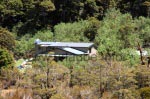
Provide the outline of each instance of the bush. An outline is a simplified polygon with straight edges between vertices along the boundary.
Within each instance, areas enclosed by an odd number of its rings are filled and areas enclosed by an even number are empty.
[[[140,56],[137,54],[136,50],[129,48],[125,49],[122,49],[120,52],[121,60],[126,61],[127,65],[128,65],[132,66],[137,64],[140,63]]]
[[[12,55],[8,50],[4,49],[0,49],[0,68],[3,67],[13,66],[14,62],[13,56]]]
[[[145,88],[141,88],[140,91],[140,92],[142,99],[150,99],[150,87],[143,87]]]
[[[0,28],[0,47],[3,48],[7,48],[8,50],[12,50],[14,48],[15,44],[15,39],[11,33],[7,30],[4,28]]]

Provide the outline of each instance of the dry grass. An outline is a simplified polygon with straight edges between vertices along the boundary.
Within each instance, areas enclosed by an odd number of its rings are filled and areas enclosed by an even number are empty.
[[[30,89],[9,89],[5,90],[2,90],[0,94],[0,95],[2,98],[3,99],[33,99],[32,96],[32,90]]]

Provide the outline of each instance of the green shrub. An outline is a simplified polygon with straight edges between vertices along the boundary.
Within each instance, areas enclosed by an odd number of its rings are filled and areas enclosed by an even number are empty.
[[[0,28],[0,47],[3,48],[7,48],[8,50],[12,50],[14,48],[15,44],[15,39],[11,33],[6,29],[4,28]]]
[[[128,48],[126,49],[122,49],[120,52],[121,60],[126,62],[128,66],[129,65],[132,66],[136,64],[140,63],[140,57],[137,53],[135,49]]]
[[[24,56],[26,53],[30,53],[34,48],[35,46],[34,45],[34,41],[37,39],[39,39],[43,41],[52,41],[53,37],[52,39],[53,35],[52,32],[48,30],[42,30],[40,31],[39,31],[33,36],[29,34],[27,34],[21,37],[20,40],[19,40],[16,42],[15,53],[20,56]]]
[[[0,49],[0,68],[3,67],[13,66],[14,62],[13,56],[12,55],[8,50],[4,49]]]

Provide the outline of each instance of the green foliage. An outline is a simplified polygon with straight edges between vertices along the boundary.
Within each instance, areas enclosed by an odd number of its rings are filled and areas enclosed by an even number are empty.
[[[64,22],[68,22],[72,21],[70,22],[77,21],[83,19],[87,19],[88,17],[92,17],[101,18],[103,16],[103,12],[105,9],[103,4],[105,3],[103,1],[93,0],[74,0],[68,1],[56,0],[54,3],[56,7],[56,12],[55,10],[56,16],[56,20],[59,22],[63,21]]]
[[[132,16],[149,16],[149,0],[141,0],[143,1],[135,0],[130,1],[128,0],[69,0],[71,1],[66,0],[62,1],[63,0],[38,0],[40,1],[34,0],[1,0],[0,5],[0,16],[1,26],[6,27],[7,27],[11,30],[16,25],[20,22],[24,23],[23,24],[19,29],[19,34],[24,34],[27,32],[34,32],[34,30],[38,30],[49,25],[53,26],[61,22],[74,22],[76,21],[88,19],[90,17],[94,17],[100,20],[104,18],[104,13],[109,9],[116,8],[121,10],[121,12],[125,13],[127,12],[132,14]]]
[[[88,41],[88,40],[85,36],[84,38],[84,33],[88,27],[89,25],[90,24],[86,21],[78,21],[80,22],[70,23],[62,23],[58,25],[57,24],[54,28],[55,30],[54,34],[55,34],[56,41],[68,41],[75,42],[84,41]]]
[[[23,7],[23,4],[21,0],[8,0],[10,1],[3,0],[0,4],[1,8],[0,6],[0,12],[2,12],[4,16],[12,16],[22,15],[23,13],[20,9],[24,8]],[[4,17],[4,18],[5,18],[6,17]]]
[[[118,8],[122,11],[121,12],[125,13],[129,12],[134,16],[149,16],[149,9],[148,11],[149,3],[150,1],[148,0],[144,0],[138,1],[140,0],[118,0],[117,3],[118,1],[117,8]],[[139,10],[140,8],[140,12]]]
[[[80,21],[72,23],[60,23],[60,24],[55,26],[54,28],[55,40],[58,41],[66,41],[77,42],[81,41],[84,42],[93,41],[95,38],[96,33],[97,35],[97,30],[99,27],[100,21],[93,17],[91,18],[87,19],[89,20]]]
[[[88,20],[88,22],[89,24],[87,29],[85,30],[84,35],[86,37],[90,40],[88,41],[94,41],[95,39],[96,34],[97,36],[97,30],[99,29],[100,25],[100,21],[98,20],[94,17],[90,17]]]
[[[45,1],[40,2],[39,6],[40,5],[43,9],[44,7],[45,11],[49,11],[47,12],[51,11],[54,11],[55,10],[55,6],[54,5],[51,1],[47,0]]]
[[[39,31],[34,35],[33,36],[29,34],[27,34],[24,36],[20,38],[21,39],[16,42],[15,53],[19,55],[19,54],[22,55],[23,55],[33,50],[35,46],[34,45],[34,41],[37,39],[39,39],[43,41],[51,41],[53,36],[52,32],[48,30],[43,30]]]
[[[96,42],[98,45],[98,50],[101,55],[107,56],[111,57],[115,55],[119,55],[120,51],[121,50],[127,48],[132,48],[136,47],[138,42],[142,42],[141,41],[139,37],[139,30],[136,30],[137,27],[135,23],[130,14],[122,14],[118,11],[120,10],[111,9],[113,10],[108,10],[107,14],[106,12],[106,17],[104,19],[101,23],[100,28],[98,30],[98,35],[96,37]],[[124,21],[125,20],[127,21]]]
[[[22,37],[20,41],[16,41],[15,53],[19,55],[19,53],[21,57],[21,54],[25,54],[27,50],[28,51],[31,50],[31,49],[35,47],[33,47],[34,41],[33,39],[31,43],[31,40],[29,43],[28,39],[30,39],[30,36],[28,35],[24,35],[26,36]]]
[[[44,0],[40,1],[34,0],[10,0],[8,1],[4,0],[0,2],[0,13],[1,25],[4,27],[8,27],[10,29],[14,28],[16,24],[23,23],[23,25],[17,30],[19,34],[25,34],[27,32],[35,32],[32,30],[37,30],[42,28],[47,27],[48,24],[51,23],[51,19],[52,19],[50,15],[49,14],[55,10],[55,7],[52,1],[50,0]],[[7,24],[8,23],[10,24]]]
[[[147,51],[147,56],[150,56],[150,49],[148,48],[146,48],[145,51]]]
[[[89,11],[89,12],[86,17],[93,17],[97,18],[101,15],[99,13],[100,7],[101,6],[97,5],[96,0],[86,0],[85,3],[85,9],[83,10]]]
[[[142,88],[139,90],[142,98],[147,99],[149,99],[150,97],[150,87],[146,87]]]
[[[149,26],[150,22],[150,18],[139,17],[137,21],[136,19],[136,24],[138,28],[136,29],[140,31],[139,33],[140,37],[143,41],[143,44],[146,45],[150,42],[150,27]]]
[[[130,48],[126,49],[122,49],[120,52],[120,55],[118,56],[121,56],[121,60],[126,62],[126,65],[134,66],[140,63],[140,57],[137,53],[136,50],[132,49],[128,49]]]
[[[37,32],[33,37],[35,39],[39,38],[40,40],[45,41],[51,41],[53,38],[53,32],[52,34],[51,30],[41,30]]]
[[[0,26],[0,47],[3,48],[7,48],[9,50],[13,50],[13,49],[15,46],[15,39],[13,35],[11,34],[13,33],[11,33],[7,30],[5,28],[1,28]]]
[[[144,16],[149,16],[149,0],[75,0],[0,0],[0,26],[5,27],[16,33],[16,47],[14,38],[10,32],[4,28],[0,28],[0,79],[2,78],[9,82],[17,81],[15,87],[28,87],[33,89],[33,95],[35,99],[39,98],[46,99],[65,99],[72,98],[77,99],[82,98],[97,99],[101,93],[101,98],[103,98],[104,94],[109,93],[113,98],[136,99],[141,99],[137,91],[139,88],[142,99],[149,99],[149,91],[150,81],[149,77],[150,73],[150,69],[146,66],[138,66],[139,61],[139,57],[136,53],[136,47],[138,43],[148,45],[150,41],[150,18],[141,17],[135,18],[135,16],[143,15]],[[50,57],[46,57],[38,58],[33,61],[32,69],[27,69],[23,75],[15,68],[1,68],[2,67],[12,67],[14,62],[12,54],[6,50],[11,50],[12,52],[15,46],[14,54],[20,56],[25,55],[34,51],[34,39],[40,39],[43,41],[54,41],[75,42],[86,42],[93,41],[98,48],[99,53],[106,61],[100,60],[98,56],[97,60],[88,60],[88,58],[83,59],[79,56],[74,59],[66,58],[64,61],[57,63]],[[120,57],[120,61],[112,60],[113,57]],[[50,27],[54,32],[49,31]],[[39,30],[43,28],[48,28],[44,30]],[[107,65],[110,61],[111,65]],[[104,14],[105,10],[108,13]]]
[[[9,67],[14,65],[14,60],[12,55],[8,50],[4,49],[1,49],[0,47],[0,68],[3,67]]]

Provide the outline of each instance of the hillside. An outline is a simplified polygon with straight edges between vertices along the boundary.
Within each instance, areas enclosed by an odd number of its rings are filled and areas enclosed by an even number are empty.
[[[150,99],[150,32],[150,0],[1,0],[0,3],[0,99]],[[35,40],[37,39],[46,42],[74,42],[83,44],[83,43],[90,43],[94,44],[95,51],[96,55],[93,57],[90,55],[77,55],[73,54],[68,57],[60,57],[46,56],[35,56],[36,51],[35,48]],[[77,52],[84,52],[69,46],[66,50]],[[52,49],[47,49],[45,46],[46,52],[43,54],[54,54]]]

